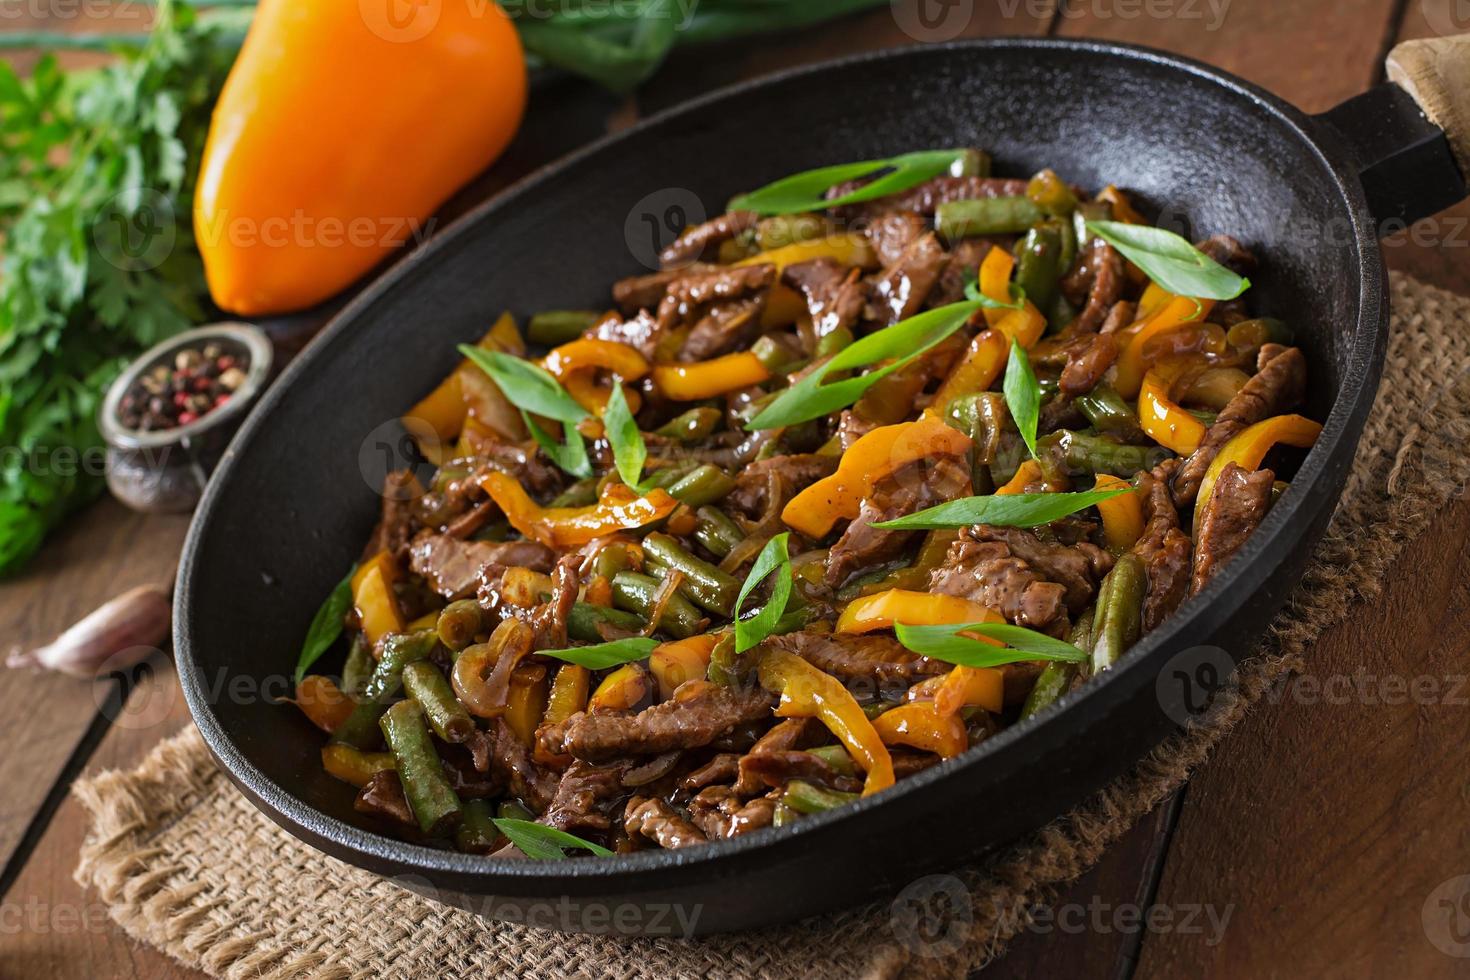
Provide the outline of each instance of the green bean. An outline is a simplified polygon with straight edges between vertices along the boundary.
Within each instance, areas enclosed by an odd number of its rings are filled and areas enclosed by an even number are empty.
[[[422,831],[434,837],[461,817],[461,803],[444,771],[443,764],[432,742],[421,709],[414,701],[401,701],[387,710],[380,720],[380,727],[394,757],[405,795]]]
[[[824,358],[836,355],[854,342],[854,336],[851,329],[845,326],[839,326],[820,337],[817,341],[814,354],[818,358]]]
[[[440,612],[436,624],[437,635],[447,649],[457,652],[472,644],[476,635],[485,630],[486,626],[484,612],[475,599],[464,599],[451,603]]]
[[[794,822],[800,816],[797,812],[783,803],[778,802],[774,808],[772,826],[777,828],[782,827]]]
[[[1042,209],[1026,197],[998,197],[986,199],[956,201],[940,204],[936,211],[936,228],[942,237],[949,241],[978,236],[1023,233],[1031,226],[1043,220],[1046,216]]]
[[[342,690],[350,696],[357,697],[361,695],[376,666],[371,650],[371,645],[367,640],[365,634],[358,633],[351,646],[344,665],[342,675]]]
[[[780,801],[799,813],[814,814],[833,809],[858,799],[858,794],[825,789],[800,780],[789,781]]]
[[[1127,554],[1119,558],[1114,568],[1105,579],[1100,590],[1093,625],[1094,642],[1092,656],[1094,674],[1115,664],[1122,654],[1138,640],[1141,634],[1141,614],[1146,588],[1146,573],[1142,560],[1134,554]]]
[[[614,577],[612,584],[613,600],[616,606],[641,615],[646,618],[653,614],[655,596],[662,584],[654,577],[628,572],[622,572]],[[679,639],[683,639],[693,635],[697,632],[704,620],[698,609],[676,591],[669,599],[658,622],[658,628]]]
[[[455,831],[456,844],[459,850],[466,853],[481,854],[490,854],[502,844],[502,837],[492,820],[494,812],[489,802],[482,799],[465,800],[462,805],[462,821]]]
[[[989,177],[992,170],[992,157],[987,151],[971,148],[965,148],[957,159],[950,167],[950,176],[959,177]]]
[[[746,537],[745,532],[723,511],[713,506],[703,506],[696,511],[697,524],[695,532],[695,540],[712,554],[722,559],[727,556],[736,545]]]
[[[549,347],[558,346],[576,340],[603,316],[598,311],[574,310],[543,311],[532,316],[527,326],[527,339],[536,344]]]
[[[655,470],[646,477],[645,485],[650,488],[656,487],[668,490],[700,467],[699,463],[692,461],[685,460],[674,462]]]
[[[535,815],[522,805],[514,801],[505,801],[498,804],[496,815],[497,819],[505,819],[535,821]]]
[[[671,496],[692,507],[699,507],[714,503],[725,498],[736,487],[736,482],[725,471],[714,465],[706,464],[695,469],[670,486],[668,490]]]
[[[1111,385],[1101,382],[1089,392],[1076,398],[1074,403],[1095,429],[1131,443],[1143,441],[1147,438],[1134,411]]]
[[[861,709],[867,718],[871,720],[875,719],[884,713],[898,706],[899,702],[884,700],[880,700],[861,705]]]
[[[403,682],[406,693],[420,706],[428,723],[436,735],[447,742],[460,743],[467,741],[475,732],[476,724],[457,699],[449,682],[432,662],[425,660],[408,664],[403,671]]]
[[[773,336],[768,334],[762,336],[751,346],[750,351],[763,366],[774,375],[786,374],[796,369],[802,358],[788,348]]]
[[[332,735],[332,740],[366,750],[377,746],[379,722],[389,702],[401,689],[403,668],[411,663],[427,659],[437,642],[437,633],[433,630],[424,630],[412,633],[392,634],[383,641],[382,655],[363,688],[362,696],[353,711]]]
[[[684,574],[681,591],[702,608],[727,618],[732,615],[741,584],[734,577],[689,553],[674,539],[666,534],[655,532],[644,537],[643,546],[648,557]]]
[[[1058,230],[1049,223],[1044,223],[1031,228],[1016,246],[1017,259],[1015,281],[1030,301],[1041,310],[1047,310],[1057,292],[1061,270],[1060,266],[1061,236]]]
[[[698,442],[706,438],[714,432],[723,417],[723,413],[720,409],[710,406],[699,406],[686,411],[655,430],[655,434],[684,443]]]
[[[823,238],[832,233],[832,224],[825,216],[808,212],[802,212],[765,218],[756,227],[756,242],[761,250],[768,251],[798,243]]]
[[[1168,451],[1156,446],[1136,446],[1119,443],[1105,436],[1092,435],[1063,429],[1038,440],[1038,453],[1064,465],[1071,474],[1096,474],[1107,473],[1126,478],[1138,472],[1151,469],[1170,455]]]
[[[1212,411],[1200,409],[1187,409],[1188,413],[1207,426],[1213,425],[1218,418],[1218,414]]]
[[[1075,211],[1078,206],[1078,200],[1072,188],[1053,171],[1045,168],[1031,178],[1026,189],[1026,196],[1042,210],[1049,215],[1069,215]]]
[[[1075,263],[1078,255],[1078,240],[1074,223],[1070,218],[1064,219],[1054,218],[1046,223],[1046,227],[1054,227],[1060,233],[1061,245],[1058,262],[1059,276],[1066,276]]]
[[[574,483],[550,501],[549,507],[582,507],[596,504],[598,497],[598,477],[590,477]]]
[[[811,754],[820,758],[840,774],[851,776],[857,775],[857,770],[854,762],[843,746],[835,744],[806,750]]]
[[[581,642],[592,643],[608,642],[609,637],[598,627],[605,626],[611,627],[616,631],[637,633],[645,627],[646,621],[636,614],[617,609],[602,607],[583,602],[576,602],[567,617],[567,628],[569,637]]]
[[[1070,687],[1078,669],[1077,665],[1061,661],[1052,661],[1045,666],[1028,695],[1020,714],[1021,718],[1031,717],[1058,700]],[[1094,610],[1089,608],[1076,619],[1067,641],[1079,649],[1090,652],[1092,645],[1092,625]]]

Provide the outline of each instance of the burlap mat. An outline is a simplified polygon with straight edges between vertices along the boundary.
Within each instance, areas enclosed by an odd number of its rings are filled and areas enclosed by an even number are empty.
[[[696,940],[632,940],[564,935],[491,922],[428,900],[308,848],[258,813],[216,770],[196,731],[191,729],[159,745],[138,770],[102,774],[78,783],[75,792],[94,819],[75,877],[97,891],[122,929],[187,964],[223,977],[439,978],[481,976],[759,977],[764,978],[953,975],[991,960],[1028,921],[1028,911],[1093,865],[1107,847],[1177,788],[1265,690],[1299,663],[1314,638],[1342,619],[1354,602],[1376,595],[1389,564],[1470,475],[1470,301],[1397,276],[1392,282],[1394,318],[1383,385],[1344,496],[1309,571],[1233,689],[1217,702],[1207,721],[1166,742],[1127,776],[1075,810],[986,862],[920,883],[891,900],[761,933]],[[948,890],[947,912],[935,912],[933,897]]]

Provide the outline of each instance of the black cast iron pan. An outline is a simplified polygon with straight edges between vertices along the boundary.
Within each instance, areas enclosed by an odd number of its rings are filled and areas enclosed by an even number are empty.
[[[175,643],[184,691],[202,735],[229,776],[268,816],[322,851],[480,913],[569,929],[704,932],[760,926],[858,902],[1036,828],[1122,772],[1198,708],[1198,688],[1250,648],[1293,584],[1336,502],[1378,382],[1388,311],[1378,238],[1385,223],[1421,219],[1465,196],[1450,140],[1398,85],[1385,85],[1314,118],[1237,79],[1196,63],[1138,48],[1082,42],[1006,40],[887,52],[781,74],[676,108],[536,174],[466,217],[354,300],[294,364],[243,427],[199,507],[184,553],[175,602]],[[376,518],[378,485],[397,417],[456,364],[455,344],[480,335],[499,311],[601,306],[609,281],[638,272],[638,206],[697,198],[711,215],[733,194],[802,169],[934,146],[985,146],[1002,174],[1025,175],[1047,165],[1084,187],[1116,182],[1187,234],[1233,233],[1265,260],[1251,302],[1292,324],[1310,359],[1311,415],[1327,425],[1283,499],[1232,565],[1109,673],[1046,713],[883,793],[831,813],[704,848],[555,863],[497,860],[432,850],[379,835],[352,812],[352,790],[321,772],[319,735],[297,711],[260,694],[281,694],[312,612],[355,557]],[[1428,101],[1441,94],[1434,69],[1455,69],[1454,40],[1396,54]]]

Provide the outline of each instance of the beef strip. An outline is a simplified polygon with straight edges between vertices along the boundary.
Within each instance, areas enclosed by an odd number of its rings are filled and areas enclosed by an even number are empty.
[[[806,718],[793,718],[780,721],[763,733],[746,754],[789,751],[797,748],[810,737],[812,730],[820,725],[815,720]],[[739,795],[747,797],[763,792],[764,782],[753,772],[748,774],[740,770],[734,784],[734,790]]]
[[[1270,507],[1275,474],[1267,469],[1248,471],[1233,462],[1226,465],[1217,477],[1210,494],[1200,513],[1197,545],[1194,558],[1192,591],[1197,592],[1203,589],[1216,572],[1230,560],[1264,519]]]
[[[799,291],[804,297],[813,322],[815,337],[820,338],[842,328],[854,330],[863,313],[868,298],[869,286],[861,277],[861,269],[844,267],[831,258],[822,258],[786,267],[781,278],[786,285]]]
[[[407,801],[399,775],[395,770],[388,769],[375,773],[361,789],[354,802],[354,808],[357,812],[379,817],[417,828],[418,824]]]
[[[1239,275],[1245,276],[1255,271],[1257,264],[1256,257],[1238,240],[1231,236],[1221,234],[1212,236],[1196,244],[1196,248],[1215,261]]]
[[[1063,586],[1065,603],[1071,614],[1079,613],[1091,602],[1101,581],[1112,568],[1114,560],[1110,553],[1086,541],[1069,544],[1043,540],[1035,531],[1021,528],[978,525],[969,530],[968,535],[973,541],[1002,544],[1010,555],[1023,561],[1047,580]]]
[[[1126,281],[1124,261],[1120,253],[1104,241],[1094,238],[1083,251],[1074,267],[1061,282],[1062,291],[1071,302],[1084,308],[1068,328],[1069,333],[1080,334],[1097,332],[1121,297]]]
[[[691,272],[673,280],[668,286],[661,308],[671,301],[686,312],[708,303],[745,297],[757,291],[769,288],[776,280],[777,270],[774,264],[764,263],[756,265],[718,268]]]
[[[852,446],[858,439],[880,426],[877,422],[866,418],[851,409],[843,409],[839,416],[837,435],[840,445],[844,451]]]
[[[1179,468],[1172,482],[1173,499],[1179,507],[1186,507],[1195,500],[1204,477],[1219,451],[1229,440],[1252,424],[1287,411],[1296,406],[1304,396],[1306,381],[1306,361],[1299,348],[1286,347],[1264,362],[1257,373],[1236,393],[1209,428],[1199,447]]]
[[[567,622],[572,608],[578,599],[580,590],[579,571],[582,560],[580,555],[574,553],[561,556],[552,573],[553,586],[550,599],[536,606],[530,617],[530,624],[535,631],[536,637],[534,649],[543,650],[553,650],[566,649],[568,645]]]
[[[615,313],[610,314],[584,332],[584,337],[621,343],[635,348],[648,360],[654,359],[660,343],[666,332],[660,325],[656,316],[647,309],[641,309],[633,316],[626,320]]]
[[[380,508],[380,519],[363,552],[364,561],[385,550],[399,562],[407,557],[408,548],[416,523],[414,516],[414,501],[425,493],[412,470],[404,470],[390,473],[385,478]]]
[[[1119,346],[1113,334],[1087,334],[1068,348],[1067,363],[1060,377],[1060,389],[1062,393],[1073,396],[1085,394],[1096,386],[1116,361],[1119,354]]]
[[[703,790],[690,802],[691,817],[708,838],[729,838],[772,825],[776,800],[768,795],[747,801],[727,787],[713,786]]]
[[[931,574],[929,591],[971,599],[998,611],[1011,623],[1056,635],[1062,635],[1068,627],[1067,586],[1047,580],[1046,576],[1023,558],[1013,554],[1006,542],[994,539],[978,527],[963,529],[951,548],[943,565]]]
[[[756,296],[714,304],[692,327],[680,351],[679,359],[688,363],[710,359],[747,345],[759,333],[761,314],[765,310],[767,294],[763,292]]]
[[[1135,320],[1137,312],[1137,304],[1131,301],[1121,300],[1113,304],[1099,330],[1100,334],[1109,335],[1113,334],[1132,324]]]
[[[935,234],[925,233],[908,245],[895,261],[888,265],[874,281],[867,312],[869,318],[884,326],[891,325],[914,315],[921,309],[937,282],[948,257]]]
[[[845,776],[820,757],[801,750],[751,751],[740,760],[739,767],[742,784],[757,783],[763,787],[782,788],[792,780],[800,780],[847,792],[861,791],[861,781],[849,776]]]
[[[736,237],[754,228],[760,220],[760,214],[747,211],[733,211],[687,229],[659,254],[660,264],[664,269],[683,267],[699,260],[711,247]]]
[[[489,746],[489,769],[510,788],[510,793],[538,813],[545,812],[555,796],[557,789],[557,777],[537,765],[531,757],[531,749],[522,742],[503,719],[495,719],[487,731],[494,741]]]
[[[945,455],[914,462],[875,482],[870,493],[861,503],[857,517],[853,519],[830,550],[825,576],[826,585],[838,588],[855,574],[897,557],[915,532],[879,529],[872,525],[908,515],[935,505],[970,495],[971,489],[971,469],[961,457]]]
[[[558,829],[573,833],[583,830],[607,830],[611,825],[611,812],[625,792],[621,779],[628,765],[594,766],[576,759],[564,772],[544,816],[544,822]]]
[[[706,763],[686,775],[680,783],[681,788],[691,791],[697,791],[711,785],[733,783],[739,775],[739,763],[741,756],[733,752],[722,752],[717,754]]]
[[[1169,494],[1169,484],[1179,466],[1177,458],[1160,463],[1152,472],[1138,475],[1138,492],[1143,502],[1146,521],[1143,533],[1133,550],[1143,560],[1147,576],[1147,591],[1142,612],[1142,628],[1145,633],[1152,631],[1174,612],[1187,595],[1189,588],[1189,573],[1193,544],[1188,536],[1180,530],[1178,514]]]
[[[554,756],[568,754],[576,758],[597,763],[624,756],[656,755],[675,749],[688,749],[706,746],[741,724],[768,719],[776,701],[770,694],[760,689],[738,689],[712,686],[691,699],[657,704],[635,715],[621,714],[579,713],[561,723],[543,728],[537,735],[543,750]]]
[[[414,573],[424,577],[433,591],[446,599],[453,600],[473,595],[482,581],[481,572],[493,567],[526,567],[542,573],[552,570],[555,556],[551,550],[534,541],[522,540],[509,542],[465,541],[442,534],[423,532],[413,542],[410,548],[410,568]]]
[[[772,637],[765,641],[766,648],[791,653],[848,684],[864,684],[870,691],[898,684],[908,687],[918,680],[946,672],[950,665],[923,657],[908,650],[890,636],[879,634],[836,634],[802,631]]]
[[[666,269],[655,273],[627,278],[614,283],[612,289],[614,302],[625,314],[632,315],[643,309],[653,309],[659,305],[671,283],[680,278],[695,274],[720,271],[721,266],[696,264],[684,268]]]
[[[787,493],[799,491],[835,472],[840,457],[823,454],[793,454],[770,457],[754,462],[742,469],[736,479],[736,486],[727,499],[728,503],[737,510],[753,518],[763,514],[767,505],[769,477],[773,472],[778,474]]]
[[[965,298],[965,290],[968,285],[975,282],[979,267],[990,250],[995,247],[1002,247],[990,239],[973,238],[960,240],[952,245],[937,283],[929,298],[929,306],[938,307],[961,301]]]
[[[886,267],[898,262],[908,248],[928,230],[928,223],[923,216],[912,211],[896,210],[880,214],[869,223],[864,230],[881,264]]]
[[[629,801],[624,817],[624,827],[630,836],[642,836],[659,844],[661,848],[672,849],[706,842],[706,837],[698,828],[676,812],[672,806],[660,799],[635,797]]]
[[[889,211],[912,211],[927,216],[933,216],[938,205],[955,201],[1019,196],[1024,195],[1028,181],[1022,178],[956,177],[946,175],[933,178],[909,190],[870,202],[838,208],[838,212],[846,216],[873,219]],[[838,185],[827,192],[827,198],[831,200],[848,194],[867,183],[867,178]]]

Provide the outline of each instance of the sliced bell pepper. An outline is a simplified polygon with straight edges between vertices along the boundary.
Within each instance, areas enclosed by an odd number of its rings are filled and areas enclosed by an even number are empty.
[[[1131,224],[1143,224],[1147,223],[1143,217],[1132,205],[1126,194],[1115,185],[1109,183],[1097,196],[1097,200],[1110,204],[1112,208],[1112,215],[1114,220]]]
[[[1149,316],[1127,329],[1127,336],[1118,358],[1114,388],[1127,399],[1137,397],[1147,365],[1144,355],[1144,347],[1150,340],[1187,324],[1204,320],[1213,308],[1214,300],[1174,296]]]
[[[331,743],[322,748],[321,757],[324,770],[331,776],[359,788],[364,787],[378,772],[397,768],[395,758],[391,752],[367,752],[342,743]]]
[[[543,723],[548,724],[560,723],[586,708],[588,702],[591,672],[588,668],[575,664],[564,664],[558,669],[552,684]]]
[[[892,758],[878,733],[852,695],[838,679],[818,669],[799,657],[783,651],[771,651],[762,658],[758,668],[758,678],[763,688],[779,695],[780,700],[775,712],[778,717],[817,717],[844,746],[852,758],[867,772],[862,795],[871,795],[894,784]]]
[[[986,255],[979,268],[978,275],[980,292],[989,299],[1001,304],[1010,304],[1012,300],[1010,294],[1010,283],[1015,265],[1015,259],[1008,250],[994,246]],[[987,308],[982,311],[985,319],[991,328],[995,328],[1010,311],[1003,309]]]
[[[547,667],[540,664],[521,663],[515,668],[511,675],[507,708],[504,717],[506,724],[525,746],[534,745],[536,729],[542,720],[548,697]]]
[[[652,368],[654,383],[665,396],[675,401],[696,401],[719,396],[758,384],[771,378],[770,371],[753,352],[745,351],[733,353],[698,363],[661,365]]]
[[[364,633],[374,648],[384,636],[405,631],[405,625],[391,586],[396,577],[396,566],[388,552],[384,550],[360,565],[352,577],[351,588],[355,608]]]
[[[942,716],[954,716],[965,706],[977,706],[998,714],[1003,708],[1005,671],[991,668],[977,668],[958,665],[943,677],[936,691],[933,702],[936,712]]]
[[[475,374],[498,395],[498,390],[488,378],[467,360],[463,360],[438,387],[406,413],[405,419],[417,419],[429,426],[441,443],[450,443],[459,435],[472,408],[486,400],[482,390],[473,384]],[[501,316],[486,334],[476,343],[485,350],[497,350],[522,356],[526,349],[514,316],[507,312]],[[518,426],[502,435],[513,440],[524,439],[527,434]]]
[[[668,516],[678,506],[678,501],[658,487],[641,496],[623,484],[612,482],[605,485],[598,504],[577,508],[543,508],[533,500],[513,477],[493,470],[480,477],[479,484],[501,509],[510,523],[522,534],[555,549],[578,547],[599,537],[619,531],[636,529]]]
[[[793,243],[762,252],[738,262],[737,266],[774,264],[778,273],[786,267],[822,258],[831,258],[843,266],[859,266],[867,269],[876,268],[879,263],[866,236],[856,233],[837,235]],[[761,319],[761,328],[766,331],[786,327],[796,322],[801,315],[807,312],[807,305],[802,294],[778,281],[770,289]]]
[[[654,649],[649,660],[649,668],[658,682],[660,698],[667,701],[684,682],[705,677],[713,650],[719,638],[712,634],[701,634],[695,636],[662,644]]]
[[[599,685],[589,701],[589,709],[632,711],[642,705],[651,695],[651,686],[648,671],[638,664],[625,664],[606,676]]]
[[[835,631],[839,633],[862,633],[891,628],[897,623],[914,626],[1000,621],[996,614],[983,604],[959,597],[898,589],[889,590],[856,598],[849,603],[837,621]]]
[[[1313,445],[1323,429],[1319,423],[1299,415],[1292,414],[1271,417],[1246,428],[1225,443],[1209,467],[1199,489],[1195,510],[1196,527],[1218,476],[1228,464],[1234,463],[1249,471],[1257,469],[1269,450],[1279,443],[1306,450]]]
[[[1143,508],[1137,492],[1131,483],[1119,477],[1109,474],[1098,474],[1094,489],[1101,491],[1127,489],[1131,492],[1112,497],[1097,504],[1102,520],[1104,534],[1109,550],[1115,554],[1122,554],[1132,549],[1142,535],[1144,524]]]
[[[356,702],[343,692],[331,678],[324,675],[307,675],[297,686],[295,704],[317,727],[328,733],[335,732],[355,710]]]
[[[1011,480],[995,490],[995,495],[1012,495],[1023,494],[1027,492],[1026,487],[1031,484],[1044,482],[1045,475],[1039,463],[1033,459],[1027,459],[1021,463]]]
[[[962,360],[949,374],[934,396],[933,404],[941,407],[947,405],[956,398],[985,391],[994,383],[1006,366],[1009,353],[1008,336],[995,329],[987,329],[977,334],[971,342]]]
[[[438,611],[431,611],[408,623],[406,629],[407,632],[415,632],[423,630],[436,628],[439,614]]]
[[[818,538],[826,534],[840,518],[856,518],[863,499],[870,495],[875,483],[911,462],[940,455],[960,455],[968,451],[972,443],[968,437],[931,415],[915,421],[877,428],[858,439],[843,454],[836,473],[809,486],[788,503],[782,513],[782,519],[787,525],[809,537]]]
[[[1156,283],[1150,282],[1139,299],[1136,310],[1138,317],[1145,318],[1155,312],[1166,302],[1172,298],[1171,294]]]
[[[1172,400],[1171,390],[1180,368],[1162,365],[1146,372],[1139,391],[1137,406],[1139,422],[1145,433],[1161,445],[1182,456],[1192,454],[1203,440],[1207,431],[1205,424]]]
[[[604,412],[611,393],[611,382],[598,380],[598,373],[604,371],[617,375],[625,381],[637,380],[647,374],[650,366],[646,358],[634,347],[618,342],[592,338],[580,338],[555,348],[547,354],[542,363],[546,370],[554,376],[580,405],[599,418]],[[631,411],[636,412],[642,402],[635,391],[625,387],[625,394]]]
[[[935,702],[913,702],[890,709],[877,717],[872,723],[875,730],[886,745],[904,745],[935,753],[942,758],[950,758],[963,752],[968,746],[968,738],[963,721],[955,714],[943,714],[938,711]]]

